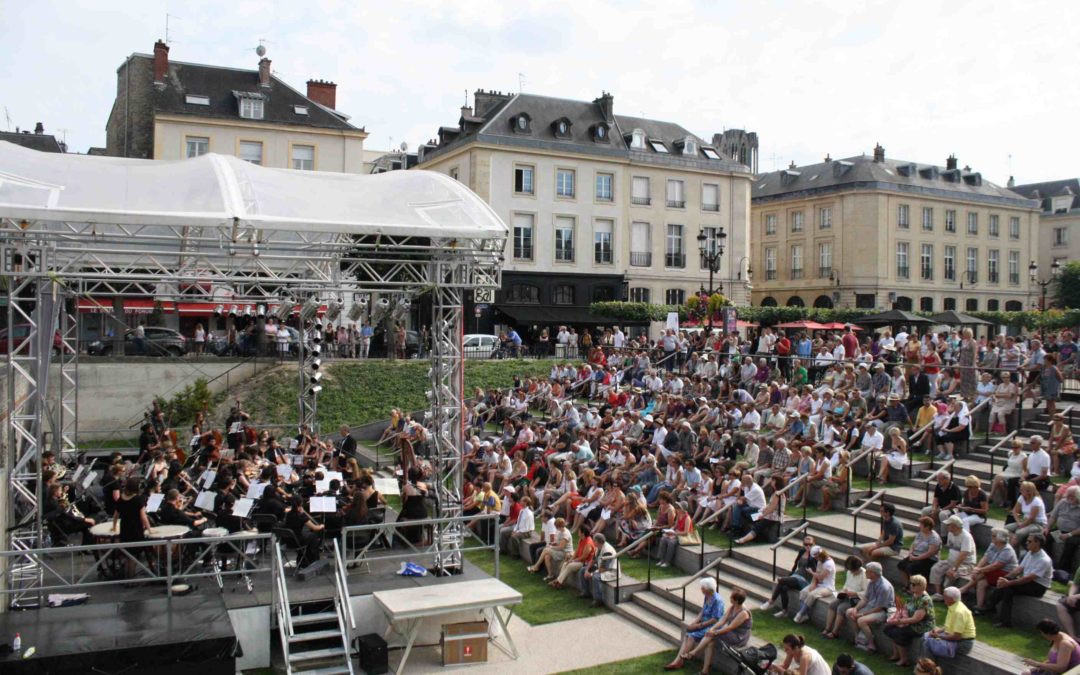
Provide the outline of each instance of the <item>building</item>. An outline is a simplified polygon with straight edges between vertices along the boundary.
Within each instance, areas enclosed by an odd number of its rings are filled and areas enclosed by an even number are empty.
[[[1038,276],[1043,279],[1049,278],[1051,266],[1055,261],[1063,265],[1069,261],[1080,260],[1080,180],[1073,178],[1063,180],[1014,186],[1010,186],[1011,190],[1025,197],[1039,202],[1041,209],[1036,255],[1031,258],[1038,264]]]
[[[0,141],[7,141],[27,148],[44,152],[61,153],[66,152],[66,146],[62,141],[58,141],[55,136],[44,132],[44,125],[38,121],[32,134],[29,130],[20,130],[17,126],[15,132],[0,132]]]
[[[834,160],[762,174],[754,183],[752,200],[754,284],[753,304],[937,311],[1018,310],[1028,306],[1031,295],[1027,265],[1036,248],[1039,212],[1037,203],[990,182],[966,166],[960,170],[956,157],[949,157],[944,167],[886,158],[884,149],[879,144],[871,155]]]
[[[194,157],[210,152],[233,155],[253,163],[271,167],[356,173],[364,171],[363,143],[368,133],[350,123],[348,116],[336,109],[336,83],[309,79],[305,96],[272,74],[270,59],[262,57],[256,71],[170,61],[168,45],[158,40],[152,54],[131,54],[117,70],[117,93],[107,124],[107,155],[170,160]]]
[[[374,174],[383,173],[390,171],[411,169],[418,164],[418,153],[412,152],[405,150],[387,152],[376,157],[369,162],[370,166],[370,173]]]
[[[719,151],[721,155],[749,167],[752,173],[758,174],[758,138],[756,132],[747,132],[741,129],[729,129],[721,133],[713,135],[713,144]]]
[[[750,169],[723,156],[717,148],[677,124],[615,114],[613,95],[605,93],[591,102],[532,95],[479,90],[474,95],[474,108],[463,107],[456,126],[439,128],[437,140],[419,147],[419,168],[443,172],[467,184],[507,222],[512,231],[505,255],[503,286],[494,299],[496,312],[482,316],[476,328],[506,323],[529,329],[560,324],[611,323],[593,318],[587,309],[592,301],[623,300],[676,304],[709,283],[708,266],[699,258],[697,236],[704,233],[708,245],[726,247],[713,286],[738,301],[748,300],[748,236]]]

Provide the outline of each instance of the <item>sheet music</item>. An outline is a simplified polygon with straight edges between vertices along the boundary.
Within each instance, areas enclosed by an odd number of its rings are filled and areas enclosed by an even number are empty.
[[[216,497],[216,493],[209,491],[203,491],[198,494],[195,503],[195,507],[207,511],[213,511]]]
[[[153,493],[148,498],[146,509],[146,513],[156,513],[162,504],[165,495],[161,493]]]
[[[228,433],[231,434],[238,434],[243,432],[243,422],[235,422],[231,425],[230,425]]]
[[[322,493],[330,490],[330,479],[324,479],[316,481],[316,492]]]
[[[326,471],[324,474],[327,481],[336,479],[340,483],[344,483],[343,474],[339,471]]]
[[[297,449],[299,445],[299,441],[297,439],[293,438],[291,438],[289,444],[289,450],[293,450]]]
[[[289,480],[292,475],[292,467],[288,465],[277,465],[276,470],[279,477],[283,480]]]
[[[374,486],[377,492],[383,495],[399,495],[400,493],[398,481],[391,478],[374,478]]]
[[[212,484],[216,477],[217,473],[216,471],[208,469],[201,475],[199,481],[199,485],[204,488],[209,488]]]
[[[253,481],[250,485],[246,495],[246,499],[253,500],[261,498],[263,492],[267,485],[267,483],[257,481]]]
[[[232,514],[235,516],[242,518],[247,518],[254,504],[253,500],[248,498],[243,498],[236,501],[233,507]]]
[[[312,513],[331,513],[336,512],[337,508],[336,498],[332,497],[311,497],[310,500],[309,511]]]
[[[89,466],[84,464],[77,467],[77,468],[72,479],[72,482],[77,484],[81,482],[81,481],[84,476],[85,471],[89,470]]]
[[[94,481],[97,475],[91,470],[85,477],[82,482],[83,489],[88,489]]]

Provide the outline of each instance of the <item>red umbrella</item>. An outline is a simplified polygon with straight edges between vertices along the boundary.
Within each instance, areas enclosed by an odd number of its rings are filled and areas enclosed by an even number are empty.
[[[855,331],[859,331],[863,329],[853,324],[847,324],[840,322],[832,322],[827,324],[823,324],[822,327],[823,329],[832,330],[843,330],[850,327]]]
[[[809,330],[821,330],[826,329],[830,326],[807,320],[800,320],[779,324],[775,327],[780,328],[795,328]]]

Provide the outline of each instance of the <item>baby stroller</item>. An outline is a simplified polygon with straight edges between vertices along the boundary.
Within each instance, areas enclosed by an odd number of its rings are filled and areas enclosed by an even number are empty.
[[[718,651],[729,658],[736,664],[737,668],[734,672],[738,675],[750,674],[755,675],[766,675],[769,671],[770,667],[777,657],[778,652],[775,646],[771,644],[766,644],[760,647],[752,647],[734,648],[717,639],[714,643]]]

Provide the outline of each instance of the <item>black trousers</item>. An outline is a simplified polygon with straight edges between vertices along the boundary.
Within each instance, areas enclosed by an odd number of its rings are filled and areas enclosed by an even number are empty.
[[[1072,536],[1061,542],[1056,541],[1051,538],[1052,546],[1056,549],[1060,548],[1059,561],[1055,566],[1056,569],[1063,570],[1072,573],[1080,562],[1077,558],[1077,553],[1080,548],[1080,536]]]
[[[994,610],[997,606],[999,620],[1006,627],[1012,627],[1012,611],[1014,599],[1016,595],[1035,597],[1042,597],[1047,588],[1033,581],[1019,585],[997,588],[992,591],[988,599],[989,609]]]
[[[786,612],[789,604],[789,590],[795,590],[800,591],[808,585],[808,581],[800,575],[792,575],[778,578],[774,587],[771,600],[775,601],[778,597],[782,607]]]

